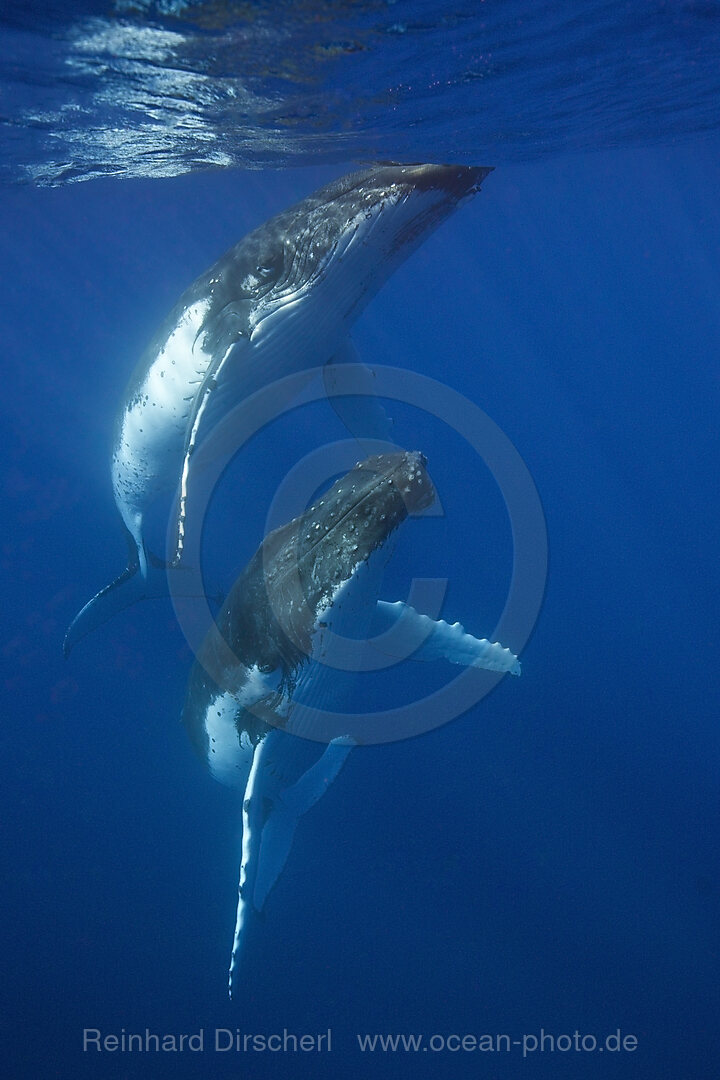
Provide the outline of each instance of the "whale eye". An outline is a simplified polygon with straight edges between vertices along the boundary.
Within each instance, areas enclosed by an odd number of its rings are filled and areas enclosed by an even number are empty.
[[[245,272],[240,283],[241,289],[245,295],[254,297],[265,293],[283,274],[284,262],[283,250],[275,252],[266,253],[264,258],[259,259],[255,266]]]
[[[270,267],[258,267],[255,271],[247,274],[243,279],[241,283],[241,288],[246,292],[252,292],[262,285],[266,284],[273,279],[275,275],[274,270]]]

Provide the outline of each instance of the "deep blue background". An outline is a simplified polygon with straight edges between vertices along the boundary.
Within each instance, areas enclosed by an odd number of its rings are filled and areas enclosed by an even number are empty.
[[[489,1076],[716,1077],[719,1065],[720,774],[717,552],[720,165],[716,145],[699,143],[678,149],[626,150],[503,169],[401,269],[367,311],[354,336],[364,359],[408,365],[445,381],[481,405],[514,441],[534,476],[545,506],[552,553],[546,601],[519,680],[507,680],[470,714],[422,739],[354,752],[338,782],[306,820],[246,958],[247,994],[232,1006],[224,998],[240,836],[237,799],[202,774],[177,723],[191,657],[168,604],[147,604],[123,614],[62,661],[62,634],[80,604],[121,569],[125,553],[109,486],[109,447],[114,411],[136,357],[182,289],[246,230],[338,171],[208,174],[157,182],[99,182],[54,191],[4,190],[0,210],[3,353],[3,779],[5,1074],[20,1077],[300,1076]],[[444,525],[442,558],[452,577],[448,614],[481,635],[490,631],[507,582],[509,533],[496,497],[486,491],[478,461],[430,426],[423,446],[443,493],[463,511]],[[333,1032],[333,1055],[82,1056],[81,1029],[193,1031],[200,1027]],[[613,1032],[617,1027],[640,1040],[633,1055],[454,1055],[362,1056],[354,1032]],[[257,542],[265,477],[258,470],[215,513],[240,566]]]

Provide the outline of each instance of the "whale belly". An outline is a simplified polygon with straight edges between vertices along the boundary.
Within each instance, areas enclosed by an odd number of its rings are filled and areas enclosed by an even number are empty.
[[[203,724],[207,738],[207,765],[213,777],[226,786],[244,789],[250,772],[254,751],[254,746],[247,732],[238,730],[237,721],[239,710],[237,699],[231,693],[218,691],[218,695],[208,701],[203,719]]]
[[[175,487],[185,447],[188,426],[197,392],[213,359],[202,347],[203,336],[200,332],[209,307],[209,299],[191,305],[185,310],[143,374],[136,378],[118,423],[112,459],[112,479],[116,501],[128,529],[138,539],[138,525],[147,506],[159,495]]]

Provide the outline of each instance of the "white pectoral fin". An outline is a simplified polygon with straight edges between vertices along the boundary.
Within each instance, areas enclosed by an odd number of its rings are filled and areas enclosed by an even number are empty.
[[[355,348],[348,339],[323,369],[323,382],[332,407],[346,428],[361,444],[366,441],[392,442],[392,421],[381,404],[375,389],[375,380],[371,369],[361,363]],[[352,378],[359,391],[359,394],[345,395],[338,392],[342,385],[342,366],[346,364],[357,365],[358,369]],[[372,446],[367,452],[378,452]]]
[[[299,817],[309,810],[321,797],[339,773],[355,743],[351,737],[337,737],[330,742],[317,762],[310,768],[290,787],[281,794],[279,799],[283,806],[294,811]]]
[[[242,938],[251,914],[261,910],[269,893],[279,876],[287,860],[299,818],[318,801],[339,773],[355,741],[339,737],[330,742],[319,758],[294,781],[286,785],[286,780],[297,757],[301,761],[308,747],[307,741],[273,728],[256,747],[244,795],[242,816],[243,834],[236,920],[229,974],[229,995],[233,997],[238,971]]]
[[[232,361],[236,348],[236,343],[230,343],[224,352],[215,356],[208,362],[195,394],[186,425],[182,464],[179,480],[179,501],[176,526],[174,562],[179,562],[182,556],[184,546],[190,467],[192,458],[204,432],[210,430],[227,409],[228,389],[223,383],[227,376],[228,369],[232,369]]]
[[[252,908],[252,894],[257,868],[257,862],[262,826],[262,798],[259,789],[258,778],[262,776],[265,756],[268,742],[272,743],[272,736],[276,732],[272,732],[256,746],[244,794],[242,813],[242,842],[235,929],[231,957],[228,982],[229,996],[233,997],[238,967],[242,937]]]
[[[393,603],[377,601],[377,610],[381,632],[393,631],[392,646],[394,650],[402,651],[418,660],[435,660],[442,659],[457,664],[520,675],[521,667],[517,656],[499,643],[477,638],[467,633],[460,623],[449,624],[442,620],[433,620],[400,601]]]
[[[138,550],[132,537],[128,534],[130,553],[128,564],[122,574],[96,594],[77,614],[67,630],[63,645],[64,654],[67,659],[74,647],[81,639],[107,622],[115,615],[141,600],[164,597],[170,594],[193,597],[203,595],[198,584],[198,579],[188,568],[169,566],[150,551]],[[212,597],[216,596],[217,590],[213,590]]]
[[[92,597],[77,614],[66,632],[63,647],[65,658],[69,657],[71,651],[78,641],[105,623],[115,615],[148,595],[150,586],[146,577],[140,571],[140,566],[136,550],[122,574]]]
[[[262,910],[266,899],[286,863],[299,819],[319,800],[337,776],[354,745],[354,740],[339,738],[331,741],[317,762],[312,766],[291,786],[279,794],[272,807],[263,828],[252,904],[258,911]]]

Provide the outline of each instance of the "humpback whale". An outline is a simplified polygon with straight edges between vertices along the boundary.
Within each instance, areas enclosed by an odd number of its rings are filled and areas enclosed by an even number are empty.
[[[299,818],[321,798],[362,736],[348,733],[325,743],[313,738],[312,711],[321,707],[343,711],[338,670],[332,659],[332,644],[350,630],[365,636],[371,623],[383,632],[403,625],[412,637],[413,658],[451,662],[520,674],[520,664],[511,650],[464,632],[463,626],[429,619],[402,602],[388,603],[378,599],[381,574],[400,523],[433,503],[434,493],[422,455],[414,451],[375,455],[357,465],[307,511],[268,535],[234,584],[191,669],[182,719],[194,748],[215,779],[243,791],[242,840],[236,921],[229,975],[229,994],[236,994],[242,940],[251,921],[260,912],[289,855]],[[304,720],[294,722],[298,705],[305,705]]]
[[[114,496],[125,530],[130,555],[125,571],[84,605],[68,629],[64,645],[66,656],[80,638],[135,601],[167,592],[167,572],[182,567],[185,518],[193,455],[210,429],[238,403],[279,378],[323,364],[354,358],[347,334],[364,307],[394,271],[446,216],[478,189],[490,168],[455,166],[421,165],[376,167],[347,175],[325,186],[248,234],[185,291],[141,358],[127,388],[117,419],[111,465]],[[172,530],[174,538],[166,560],[168,515],[158,515],[154,537],[150,511],[162,497],[176,498],[178,507]]]

